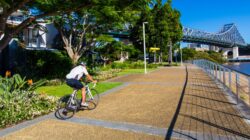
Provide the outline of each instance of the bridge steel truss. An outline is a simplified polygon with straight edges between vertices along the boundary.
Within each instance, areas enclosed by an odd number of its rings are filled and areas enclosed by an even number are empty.
[[[183,36],[182,40],[185,42],[193,42],[205,44],[218,46],[225,47],[232,47],[236,46],[243,47],[247,45],[238,30],[235,24],[231,23],[233,24],[228,24],[224,25],[221,31],[217,33],[210,33],[202,31],[189,28],[185,27],[183,29]]]

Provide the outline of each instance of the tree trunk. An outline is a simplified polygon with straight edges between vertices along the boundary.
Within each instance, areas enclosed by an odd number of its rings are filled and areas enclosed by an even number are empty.
[[[81,56],[77,54],[79,53],[75,53],[73,56],[72,61],[74,66],[76,66],[80,57]]]
[[[159,58],[159,62],[162,63],[163,61],[162,57],[163,55],[162,51],[161,50]]]
[[[0,37],[3,33],[4,34],[5,29],[6,25],[7,18],[1,16],[0,19]]]
[[[168,61],[171,66],[172,62],[172,41],[170,41],[169,44],[169,56]]]
[[[8,46],[9,42],[11,41],[12,37],[7,34],[5,35],[4,36],[0,41],[0,51],[1,51]]]
[[[76,66],[78,61],[80,57],[80,53],[79,55],[78,53],[73,51],[72,46],[69,44],[65,44],[65,47],[64,47],[67,52],[67,53],[71,60],[74,66]]]

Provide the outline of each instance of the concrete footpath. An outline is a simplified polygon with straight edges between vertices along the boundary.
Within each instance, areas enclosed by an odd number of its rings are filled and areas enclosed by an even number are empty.
[[[109,139],[113,140],[122,139],[147,139],[151,140],[166,139],[250,139],[250,125],[246,123],[248,120],[236,109],[236,105],[233,101],[228,99],[227,95],[223,91],[211,78],[198,68],[192,65],[188,65],[187,68],[183,67],[164,67],[145,75],[141,74],[130,75],[109,80],[113,82],[123,82],[123,85],[102,96],[100,103],[95,110],[87,111],[80,111],[71,119],[63,121],[55,118],[53,113],[36,119],[31,121],[27,121],[10,128],[0,130],[0,140],[52,140],[59,139],[64,140],[93,139]]]

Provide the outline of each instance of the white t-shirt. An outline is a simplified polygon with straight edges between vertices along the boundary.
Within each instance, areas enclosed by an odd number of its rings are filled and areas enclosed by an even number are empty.
[[[69,74],[66,75],[66,78],[69,79],[75,79],[79,80],[83,75],[83,74],[88,75],[88,73],[86,67],[85,67],[81,65],[77,66],[71,70]]]

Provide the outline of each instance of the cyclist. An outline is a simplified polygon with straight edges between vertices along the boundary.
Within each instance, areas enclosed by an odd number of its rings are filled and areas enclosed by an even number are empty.
[[[80,81],[80,80],[84,75],[88,78],[86,79],[89,80],[93,82],[93,83],[97,83],[97,82],[95,79],[94,81],[91,75],[90,76],[86,68],[86,63],[82,62],[81,61],[80,65],[77,66],[72,69],[66,76],[66,81],[67,85],[68,85],[73,88],[77,89],[81,89],[82,91],[82,99],[81,106],[86,107],[88,106],[88,103],[85,102],[86,98],[86,92],[84,86]]]

